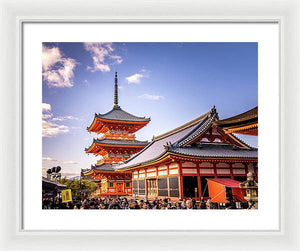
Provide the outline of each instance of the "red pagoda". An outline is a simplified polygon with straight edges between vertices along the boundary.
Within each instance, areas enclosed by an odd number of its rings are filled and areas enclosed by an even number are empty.
[[[112,196],[128,195],[132,193],[132,176],[130,172],[115,172],[115,167],[143,149],[148,143],[147,141],[137,141],[134,133],[142,128],[149,123],[150,118],[138,117],[123,110],[121,108],[118,104],[118,84],[117,71],[115,74],[114,97],[114,105],[112,110],[104,114],[99,114],[95,113],[94,119],[90,126],[87,128],[88,132],[92,132],[103,135],[100,138],[94,139],[90,147],[86,148],[85,152],[89,154],[91,153],[97,156],[101,156],[96,165],[92,165],[91,169],[87,170],[82,173],[84,177],[91,177],[100,183],[96,194],[100,196]]]

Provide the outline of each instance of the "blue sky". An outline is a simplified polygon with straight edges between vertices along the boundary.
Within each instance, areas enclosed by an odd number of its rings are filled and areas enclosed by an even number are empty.
[[[220,119],[235,115],[257,106],[258,53],[257,43],[43,43],[43,151],[43,171],[50,167],[60,165],[65,175],[72,176],[80,174],[80,168],[89,168],[91,164],[95,164],[98,158],[84,153],[84,148],[90,145],[95,134],[89,134],[86,129],[92,121],[95,113],[105,113],[112,109],[113,103],[114,71],[118,71],[119,85],[119,105],[126,111],[138,116],[151,117],[151,122],[136,134],[138,140],[151,140],[152,136],[161,134],[195,118],[206,112],[215,105],[219,114]],[[257,146],[257,137],[238,135],[251,146]]]

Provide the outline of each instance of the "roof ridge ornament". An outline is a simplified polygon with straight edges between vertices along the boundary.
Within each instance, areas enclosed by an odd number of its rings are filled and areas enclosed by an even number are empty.
[[[172,143],[169,141],[167,142],[162,146],[166,149],[164,150],[170,150],[172,147]]]
[[[114,104],[113,108],[115,109],[116,108],[120,108],[120,106],[118,104],[118,81],[117,72],[115,72],[115,78],[114,93]]]
[[[215,105],[214,105],[212,109],[210,111],[210,117],[214,115],[215,115],[217,119],[219,118],[218,115]]]
[[[212,108],[210,113],[213,114],[217,113],[216,112],[216,108],[214,104],[213,108]]]

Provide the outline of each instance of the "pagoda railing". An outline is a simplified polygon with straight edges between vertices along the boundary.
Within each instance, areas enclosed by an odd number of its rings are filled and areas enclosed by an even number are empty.
[[[115,195],[120,196],[127,196],[132,195],[132,188],[125,188],[124,191],[118,191],[114,188],[108,188],[107,191],[101,191],[100,189],[95,191],[93,194],[94,197],[102,197],[117,196]]]

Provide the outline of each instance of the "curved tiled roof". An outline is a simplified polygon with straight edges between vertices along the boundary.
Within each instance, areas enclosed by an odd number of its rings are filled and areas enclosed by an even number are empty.
[[[148,143],[148,141],[129,140],[108,139],[94,139],[94,141],[95,143],[111,145],[121,145],[128,146],[126,145],[142,146],[146,146]]]
[[[230,158],[257,158],[258,156],[258,152],[256,148],[246,149],[230,145],[224,144],[203,143],[195,147],[188,146],[186,147],[177,147],[169,149],[169,152],[177,153],[178,154],[197,157],[209,157]]]
[[[96,113],[95,116],[99,118],[111,120],[121,121],[140,122],[149,122],[150,120],[150,118],[143,117],[139,117],[131,114],[123,110],[118,106],[119,107],[115,107],[110,111],[104,114]]]
[[[91,169],[102,171],[115,171],[115,168],[113,166],[115,165],[109,164],[103,164],[99,165],[93,165],[92,164]]]
[[[215,119],[217,115],[218,114],[214,113],[213,114],[200,122],[198,127],[194,130],[188,135],[187,135],[182,139],[179,141],[178,142],[178,146],[181,146],[189,142],[194,139],[206,130],[211,124]]]
[[[226,127],[240,125],[246,125],[250,123],[257,123],[258,121],[258,107],[256,107],[254,108],[249,110],[245,112],[232,117],[231,117],[221,120],[216,121],[215,124],[216,124],[222,127]]]

